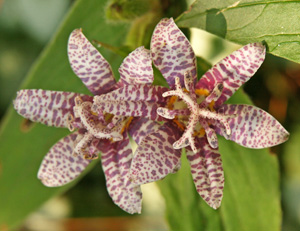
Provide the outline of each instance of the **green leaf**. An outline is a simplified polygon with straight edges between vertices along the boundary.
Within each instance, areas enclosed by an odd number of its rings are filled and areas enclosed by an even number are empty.
[[[225,180],[224,195],[221,207],[216,211],[206,205],[206,204],[197,193],[191,177],[190,170],[185,155],[182,158],[182,168],[175,174],[167,176],[164,180],[158,182],[161,191],[166,200],[167,212],[167,218],[172,230],[214,230],[247,231],[260,230],[269,231],[280,230],[281,220],[280,198],[279,187],[279,169],[277,157],[266,149],[257,150],[244,148],[233,142],[225,140],[223,137],[219,137],[220,152],[222,157],[225,176]],[[230,98],[229,103],[238,103],[251,104],[251,101],[243,91],[239,90]]]
[[[48,188],[42,185],[37,178],[37,172],[40,164],[44,156],[48,151],[50,147],[56,143],[62,137],[70,132],[66,129],[61,129],[49,127],[38,124],[29,124],[10,107],[9,111],[2,123],[0,135],[0,230],[10,229],[18,224],[31,212],[35,210],[44,202],[51,197],[65,191],[76,183],[76,181],[63,187],[55,188]],[[91,40],[95,39],[116,46],[120,46],[123,42],[128,28],[123,24],[110,24],[105,21],[104,16],[104,8],[106,5],[106,1],[85,0],[77,0],[59,29],[48,46],[44,51],[28,75],[25,82],[21,88],[31,88],[88,93],[88,91],[82,83],[71,70],[67,56],[67,42],[70,32],[76,28],[82,28],[86,36]],[[109,62],[112,66],[115,73],[121,62],[121,58],[106,50],[101,50],[102,54]],[[95,161],[90,168],[99,162]]]
[[[198,0],[192,5],[191,9],[185,12],[177,18],[176,23],[181,27],[194,27],[202,29],[228,40],[241,44],[245,44],[253,42],[265,41],[268,47],[268,51],[275,55],[300,63],[300,40],[299,42],[300,30],[299,17],[300,5],[300,1],[272,0],[268,1],[256,0],[230,0],[226,1],[220,0],[213,1],[209,0]]]

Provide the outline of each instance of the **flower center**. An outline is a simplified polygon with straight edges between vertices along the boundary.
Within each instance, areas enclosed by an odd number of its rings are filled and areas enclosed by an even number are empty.
[[[218,143],[216,134],[214,130],[210,125],[215,121],[220,122],[224,127],[228,136],[232,135],[231,134],[231,130],[229,125],[227,121],[228,117],[224,115],[220,114],[215,111],[213,107],[215,102],[220,96],[222,92],[223,88],[222,83],[217,84],[213,90],[210,95],[207,90],[198,89],[194,90],[194,80],[191,75],[191,74],[187,72],[184,77],[184,79],[186,90],[181,87],[180,83],[180,79],[177,77],[175,80],[176,90],[173,90],[163,93],[163,97],[176,96],[182,100],[187,106],[187,108],[180,109],[158,108],[157,113],[161,116],[168,119],[173,119],[179,116],[190,116],[184,132],[181,138],[174,143],[173,146],[176,150],[190,145],[194,153],[198,152],[194,140],[195,135],[203,133],[203,129],[204,129],[208,142],[212,148],[218,148]],[[207,98],[200,97],[196,97],[204,94]],[[196,128],[199,132],[194,132]],[[199,124],[199,128],[196,126]]]
[[[83,101],[78,95],[75,99],[75,105],[73,108],[74,116],[71,114],[69,114],[68,119],[68,127],[70,131],[74,131],[76,128],[79,129],[77,139],[75,142],[75,147],[73,153],[75,156],[79,154],[84,156],[87,159],[94,159],[98,158],[97,152],[99,152],[92,141],[96,139],[110,139],[113,141],[119,141],[123,139],[124,126],[127,126],[126,118],[105,113],[102,111],[93,112],[92,107],[92,102],[87,101]]]

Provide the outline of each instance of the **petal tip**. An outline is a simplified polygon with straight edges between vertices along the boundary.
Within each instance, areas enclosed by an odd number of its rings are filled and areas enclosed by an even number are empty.
[[[216,210],[217,209],[221,206],[221,201],[222,203],[223,194],[218,190],[216,190],[211,193],[211,196],[206,199],[207,204],[212,208]]]
[[[258,53],[260,55],[265,56],[266,52],[266,47],[264,43],[262,42],[258,42],[250,44],[249,44],[251,47],[252,45],[256,53]]]
[[[217,201],[210,205],[213,209],[217,210],[221,205],[221,200],[219,201]]]
[[[53,184],[53,180],[52,182],[49,177],[46,177],[42,175],[38,175],[38,179],[42,182],[42,184],[48,187],[54,187],[57,185]]]
[[[70,37],[73,36],[75,36],[82,33],[82,28],[79,28],[75,29],[71,32]]]

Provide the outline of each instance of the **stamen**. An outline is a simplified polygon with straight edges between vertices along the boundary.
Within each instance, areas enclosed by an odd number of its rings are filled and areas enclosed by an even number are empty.
[[[171,96],[169,100],[168,99],[167,108],[169,109],[173,109],[174,108],[174,104],[176,101],[178,97],[176,96]]]
[[[75,106],[80,106],[83,102],[83,101],[80,96],[75,97],[75,101],[74,99],[75,103]]]
[[[69,130],[69,131],[73,132],[75,129],[72,123],[74,122],[74,118],[72,114],[69,114],[67,118],[67,126]]]
[[[214,88],[210,95],[206,97],[204,101],[201,104],[202,107],[206,107],[208,105],[213,101],[217,101],[222,94],[223,88],[223,83],[217,83],[217,84]]]
[[[85,154],[84,155],[84,159],[91,160],[93,160],[98,159],[98,155],[94,154],[91,154],[87,153]]]
[[[185,130],[185,126],[179,121],[176,119],[173,120],[173,121],[183,132]]]
[[[184,77],[185,88],[189,91],[190,95],[193,100],[196,100],[196,95],[194,90],[194,86],[195,76],[194,79],[190,71],[186,71],[188,72],[185,72]]]
[[[201,125],[205,130],[206,135],[208,142],[211,147],[216,149],[217,147],[218,149],[218,143],[217,136],[213,128],[209,127],[209,125],[206,120],[202,119],[199,120],[201,121],[199,121]]]
[[[129,117],[127,120],[120,133],[123,134],[124,131],[127,130],[131,123],[133,119],[133,117]]]
[[[77,157],[77,154],[81,154],[83,149],[85,148],[92,139],[93,137],[93,135],[88,133],[85,133],[85,134],[81,139],[76,145],[73,151],[73,155],[75,154]]]
[[[108,123],[106,127],[109,129],[111,129],[115,126],[117,126],[115,125],[119,123],[125,118],[121,116],[117,116],[115,115],[112,119],[112,120],[109,124]]]
[[[208,106],[211,111],[215,111],[214,107],[215,103],[214,99],[213,101],[210,102]]]
[[[195,89],[195,91],[196,95],[201,96],[208,96],[209,95],[209,91],[206,89],[200,88],[202,89]]]

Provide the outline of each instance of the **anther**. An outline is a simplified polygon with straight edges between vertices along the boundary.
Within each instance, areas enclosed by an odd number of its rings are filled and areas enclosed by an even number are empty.
[[[206,97],[204,101],[201,104],[202,107],[205,107],[206,106],[213,101],[217,101],[219,99],[222,94],[223,89],[224,87],[223,83],[218,83],[214,88],[210,95]]]
[[[81,105],[83,101],[80,96],[76,96],[75,99],[75,106],[80,106]]]
[[[75,130],[73,129],[75,129],[73,125],[74,119],[73,115],[71,114],[69,114],[67,118],[67,126],[68,128],[71,132]]]

